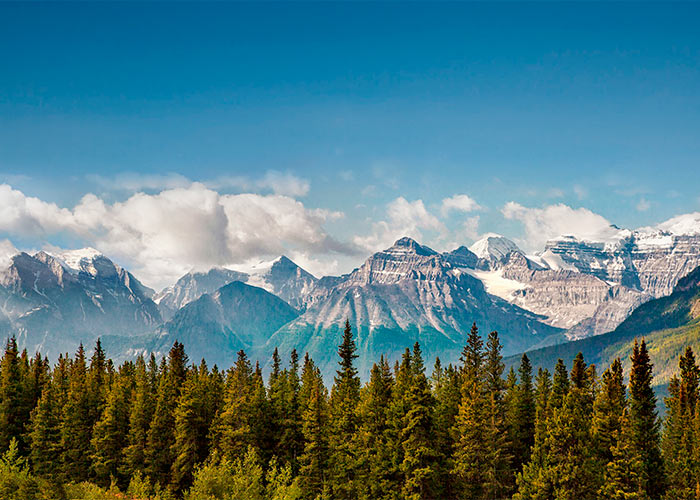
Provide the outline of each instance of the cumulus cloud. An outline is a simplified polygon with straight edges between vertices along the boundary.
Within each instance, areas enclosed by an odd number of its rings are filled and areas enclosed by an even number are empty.
[[[0,232],[49,240],[51,235],[67,233],[124,263],[149,285],[159,287],[169,283],[193,267],[204,268],[216,265],[231,265],[262,256],[275,257],[284,253],[297,252],[317,255],[354,254],[355,248],[331,237],[322,226],[326,221],[340,217],[343,213],[307,208],[299,200],[278,194],[221,194],[199,183],[193,183],[187,186],[164,190],[156,194],[136,193],[124,201],[110,204],[93,194],[88,194],[71,210],[30,197],[6,185],[0,185]]]
[[[596,241],[605,241],[615,238],[619,233],[619,229],[615,228],[606,218],[585,208],[579,208],[575,209],[563,204],[550,205],[543,208],[529,208],[512,201],[503,206],[502,213],[506,219],[517,220],[524,224],[525,234],[525,239],[519,242],[530,251],[541,250],[549,239],[563,235],[571,235],[581,239]]]
[[[370,235],[355,237],[353,241],[359,246],[370,251],[377,251],[386,248],[398,239],[404,236],[408,236],[419,240],[423,239],[424,231],[436,231],[442,234],[446,233],[446,228],[442,222],[427,210],[422,200],[416,200],[411,202],[400,196],[387,205],[386,219],[372,224],[372,231]]]
[[[453,211],[466,213],[481,209],[481,207],[472,198],[465,194],[456,194],[456,195],[442,200],[441,209],[441,213],[443,217],[447,217]]]

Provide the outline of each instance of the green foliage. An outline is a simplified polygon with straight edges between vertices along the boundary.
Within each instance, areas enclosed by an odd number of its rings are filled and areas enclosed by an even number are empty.
[[[632,348],[629,388],[625,387],[624,362],[614,359],[598,381],[595,369],[579,354],[574,357],[570,373],[560,359],[551,372],[539,368],[534,384],[529,358],[523,355],[518,373],[511,369],[505,379],[498,334],[492,331],[484,344],[474,324],[465,345],[462,366],[442,366],[438,359],[428,380],[421,351],[417,342],[392,368],[384,356],[372,367],[370,380],[362,387],[355,368],[355,345],[348,323],[338,349],[340,363],[330,396],[316,364],[306,354],[300,375],[295,351],[286,370],[275,354],[267,385],[258,364],[252,365],[242,350],[234,366],[224,374],[203,362],[190,366],[182,344],[176,343],[159,367],[155,357],[126,362],[115,369],[98,344],[88,364],[82,347],[72,359],[62,356],[51,370],[41,356],[30,358],[9,341],[0,364],[0,417],[13,430],[0,465],[0,498],[142,500],[211,499],[448,499],[539,499],[660,499],[666,487],[665,500],[700,499],[699,393],[700,373],[692,349],[681,352],[676,373],[669,386],[668,411],[661,440],[650,354],[644,341]]]

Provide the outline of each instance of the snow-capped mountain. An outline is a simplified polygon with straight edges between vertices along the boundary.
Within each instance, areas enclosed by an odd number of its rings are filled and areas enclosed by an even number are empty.
[[[496,329],[500,332],[505,352],[518,352],[530,347],[564,340],[559,329],[542,323],[541,318],[486,292],[482,283],[463,268],[455,266],[455,254],[441,254],[408,238],[402,238],[387,250],[374,254],[361,266],[351,273],[334,280],[320,281],[310,295],[310,306],[303,315],[281,328],[269,341],[266,352],[278,346],[283,354],[295,348],[300,352],[309,352],[322,366],[324,373],[332,373],[335,358],[329,356],[335,349],[343,323],[347,317],[357,331],[360,371],[366,373],[371,368],[368,364],[382,354],[397,359],[405,348],[419,340],[428,360],[438,355],[446,362],[456,362],[471,324],[476,321],[485,332]],[[458,255],[469,260],[469,255],[462,251]]]
[[[9,266],[0,272],[0,326],[6,335],[15,334],[20,344],[31,352],[38,349],[50,356],[57,356],[60,352],[73,351],[81,341],[90,345],[97,337],[109,334],[134,335],[150,331],[162,321],[158,308],[152,300],[153,291],[140,283],[135,277],[92,248],[51,254],[43,251],[32,255],[20,253],[11,258]]]
[[[278,296],[297,309],[304,309],[304,299],[315,283],[317,279],[285,256],[281,256],[275,260],[259,262],[247,267],[240,267],[236,270],[219,267],[213,268],[206,272],[190,272],[183,276],[173,285],[155,295],[154,300],[159,306],[165,319],[170,319],[176,311],[205,294],[214,292],[223,286],[234,281],[239,281],[262,288]]]

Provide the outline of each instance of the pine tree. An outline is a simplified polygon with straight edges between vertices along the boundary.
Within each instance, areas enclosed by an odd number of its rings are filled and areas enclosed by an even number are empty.
[[[431,378],[435,403],[434,421],[435,443],[436,450],[444,450],[445,459],[440,461],[437,477],[438,484],[442,485],[442,495],[446,498],[455,498],[457,494],[454,478],[451,474],[451,455],[453,448],[453,432],[461,398],[461,378],[459,370],[450,364],[445,370],[440,365],[438,357]]]
[[[86,385],[90,426],[93,427],[101,416],[106,402],[107,391],[110,384],[108,378],[106,356],[101,344],[99,337],[96,342],[95,348],[88,367],[86,377]]]
[[[416,342],[410,358],[410,364],[409,379],[407,389],[403,394],[405,401],[403,405],[406,411],[402,420],[402,426],[399,436],[403,453],[403,459],[400,465],[400,470],[403,476],[403,483],[401,491],[403,498],[414,500],[435,497],[437,488],[436,481],[438,470],[439,452],[435,449],[433,421],[434,402],[425,372],[420,345]]]
[[[594,404],[594,412],[592,426],[592,430],[600,462],[604,465],[613,460],[612,452],[617,443],[616,440],[620,433],[622,415],[627,406],[626,391],[623,380],[623,371],[621,362],[618,357],[602,375],[602,386]]]
[[[359,401],[360,380],[353,361],[357,358],[355,343],[349,321],[346,320],[342,341],[338,348],[339,365],[331,392],[330,403],[330,461],[331,487],[334,498],[343,499],[351,499],[356,497],[356,458],[352,443],[352,437],[355,433],[357,428],[357,420],[356,411]]]
[[[108,486],[113,478],[118,478],[120,486],[124,487],[128,485],[128,478],[119,473],[123,469],[122,462],[124,448],[128,445],[130,399],[132,394],[131,380],[127,374],[120,374],[114,381],[108,393],[104,410],[101,417],[95,425],[91,442],[92,448],[92,467],[98,483],[104,486]]]
[[[565,500],[580,500],[595,499],[599,486],[600,465],[596,460],[595,452],[590,445],[591,437],[592,395],[595,384],[594,371],[587,369],[580,353],[575,359],[571,374],[572,386],[565,398],[563,406],[553,412],[549,426],[549,432],[544,445],[546,453],[542,460],[542,467],[533,474],[527,467],[520,480],[519,493],[513,498],[520,499],[543,499],[553,498]],[[524,480],[526,472],[528,481]]]
[[[530,461],[525,464],[522,472],[517,478],[518,490],[517,498],[524,499],[536,498],[545,499],[547,494],[553,490],[552,486],[547,484],[547,461],[550,451],[547,445],[552,415],[551,399],[552,389],[552,383],[548,370],[539,369],[536,379],[536,407],[535,436]]]
[[[467,343],[462,354],[462,381],[461,400],[456,418],[454,431],[455,439],[455,449],[453,455],[453,474],[458,492],[463,498],[478,499],[483,498],[485,494],[484,487],[488,470],[487,460],[488,452],[488,412],[486,392],[486,375],[483,368],[484,360],[483,343],[474,324],[468,337]]]
[[[244,455],[250,445],[255,447],[260,445],[253,441],[251,430],[251,402],[253,394],[253,371],[245,352],[241,349],[233,369],[229,373],[226,384],[226,393],[223,405],[219,414],[216,419],[214,442],[222,457],[233,460]]]
[[[18,439],[18,447],[21,451],[25,446],[19,440],[23,433],[26,422],[23,409],[24,385],[16,339],[12,337],[7,341],[3,357],[0,363],[0,453],[4,452],[9,446],[11,438]]]
[[[633,443],[633,433],[628,411],[625,407],[620,420],[620,425],[614,437],[615,444],[611,449],[611,458],[604,470],[602,485],[598,493],[599,498],[614,500],[645,500],[649,498],[644,491],[644,486],[642,478],[643,472],[643,464],[640,454],[636,452]],[[669,497],[675,499],[681,497]]]
[[[84,349],[81,344],[71,365],[68,380],[68,388],[66,402],[63,408],[61,426],[63,458],[62,463],[64,475],[67,480],[79,482],[87,480],[89,476],[90,466],[91,437],[90,402],[87,390],[87,372]]]
[[[36,408],[32,413],[29,440],[31,445],[30,458],[33,471],[37,474],[50,479],[57,479],[57,473],[61,467],[61,432],[60,428],[62,403],[57,382],[48,382],[45,386]]]
[[[327,486],[329,457],[328,438],[328,410],[327,393],[319,370],[307,355],[304,361],[302,376],[302,429],[304,441],[304,450],[299,459],[300,466],[299,477],[306,498],[316,498],[323,493]]]
[[[358,428],[354,444],[358,454],[357,462],[358,478],[358,497],[364,499],[380,499],[390,491],[396,491],[397,486],[391,474],[391,453],[389,447],[389,425],[388,414],[392,391],[393,379],[390,368],[385,358],[381,356],[379,365],[374,364],[371,370],[369,383],[362,389],[360,403],[358,407]]]
[[[199,370],[189,370],[179,398],[175,412],[175,435],[171,450],[174,461],[171,468],[171,479],[173,487],[176,491],[182,491],[191,485],[196,465],[204,461],[207,454],[207,437],[208,429],[206,419],[206,385],[208,374],[205,366]]]
[[[155,407],[153,395],[155,388],[152,384],[151,377],[147,371],[146,364],[142,356],[138,356],[135,364],[134,387],[128,420],[129,428],[127,436],[127,446],[124,450],[124,457],[121,474],[128,478],[138,471],[144,471],[146,467],[146,457],[148,442],[148,434]],[[155,363],[155,357],[152,362]]]
[[[180,388],[186,374],[184,366],[187,361],[182,344],[176,341],[170,351],[167,364],[163,364],[159,371],[159,380],[153,416],[148,432],[145,456],[146,460],[146,470],[151,479],[161,486],[167,486],[170,482],[170,473],[172,464],[175,458],[172,451],[172,445],[175,439],[175,412],[180,392]]]
[[[664,430],[662,445],[668,481],[667,497],[677,499],[694,499],[698,483],[698,465],[695,459],[695,449],[698,443],[696,429],[694,424],[697,406],[698,384],[698,369],[692,349],[689,346],[679,360],[680,378],[674,376],[669,384],[669,391],[670,397],[666,399],[667,415]]]
[[[656,399],[652,387],[652,367],[645,341],[643,339],[640,345],[636,340],[631,358],[632,364],[630,373],[629,394],[630,421],[632,433],[632,447],[641,456],[643,489],[644,493],[652,499],[660,498],[664,491],[664,468],[660,450],[660,423],[656,408]]]
[[[519,374],[519,381],[515,394],[513,420],[512,424],[514,428],[513,445],[513,460],[512,464],[513,470],[517,472],[521,470],[523,465],[529,461],[531,450],[534,443],[535,406],[532,379],[532,368],[529,359],[526,354],[523,354],[518,372]]]

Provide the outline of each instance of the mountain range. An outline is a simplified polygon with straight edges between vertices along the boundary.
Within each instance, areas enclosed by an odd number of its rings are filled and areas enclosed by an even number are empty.
[[[313,355],[327,376],[334,372],[336,344],[346,318],[356,329],[361,374],[365,374],[381,353],[397,359],[404,348],[419,340],[428,359],[439,355],[444,362],[456,362],[468,330],[475,321],[484,333],[496,329],[500,333],[506,355],[583,339],[595,342],[600,334],[625,328],[635,308],[670,294],[681,280],[700,264],[700,221],[694,221],[632,231],[612,227],[601,241],[582,240],[566,235],[549,241],[541,253],[528,255],[512,241],[498,235],[487,235],[472,245],[441,253],[408,238],[402,238],[389,248],[371,255],[360,267],[345,275],[316,278],[286,257],[241,269],[216,268],[186,274],[170,287],[156,293],[98,251],[91,249],[16,254],[0,273],[0,333],[14,334],[29,351],[40,350],[52,358],[102,337],[110,355],[119,360],[143,352],[165,353],[175,339],[184,342],[192,359],[204,358],[225,368],[233,362],[236,350],[245,349],[254,359],[267,360],[276,346],[285,357],[293,349]]]

